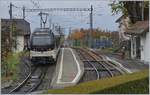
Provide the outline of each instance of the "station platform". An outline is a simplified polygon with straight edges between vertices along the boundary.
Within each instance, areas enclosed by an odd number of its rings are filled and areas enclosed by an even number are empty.
[[[56,68],[51,84],[52,88],[60,88],[70,86],[72,86],[78,83],[82,76],[84,72],[84,65],[77,54],[76,51],[72,50],[74,49],[68,48],[61,48],[61,50],[60,50],[56,66]]]

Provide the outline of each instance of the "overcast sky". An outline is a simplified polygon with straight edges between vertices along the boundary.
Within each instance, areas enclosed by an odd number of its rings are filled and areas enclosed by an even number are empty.
[[[9,3],[11,2],[15,5],[19,7],[25,6],[27,8],[37,8],[32,2],[32,1],[42,8],[90,8],[90,7],[92,4],[94,9],[93,14],[94,14],[93,16],[94,28],[100,27],[98,28],[114,31],[118,30],[118,24],[114,21],[120,17],[120,14],[112,16],[111,9],[109,5],[108,4],[112,2],[108,0],[70,0],[0,0],[0,17],[3,18],[9,18],[9,12],[8,14],[9,7]],[[89,12],[66,12],[58,11],[53,12],[49,12],[49,13],[53,23],[56,23],[67,29],[69,28],[67,27],[78,28],[89,28]],[[37,12],[31,13],[27,12],[26,15],[26,19],[31,25],[31,30],[33,30],[35,28],[40,26],[40,20]],[[13,7],[13,17],[16,18],[22,18],[22,10],[18,8]]]

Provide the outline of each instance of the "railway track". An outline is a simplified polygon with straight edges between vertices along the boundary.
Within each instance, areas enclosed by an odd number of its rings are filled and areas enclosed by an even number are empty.
[[[88,56],[84,56],[85,54],[85,52],[80,51],[82,50],[76,49],[79,54],[81,59],[84,63],[84,67],[85,69],[84,74],[81,80],[79,81],[82,82],[94,80],[98,80],[100,78],[99,73],[99,72],[96,67],[95,64],[94,66],[90,60],[90,57]],[[86,61],[85,62],[85,60],[86,60]]]
[[[115,66],[111,61],[109,61],[103,56],[99,54],[98,54],[95,52],[88,49],[84,49],[85,52],[90,53],[88,54],[92,56],[91,57],[104,67],[109,73],[111,77],[115,76],[119,74],[123,74],[124,72],[121,68],[117,67],[116,68],[116,64]]]
[[[30,68],[30,72],[26,78],[20,83],[19,84],[19,85],[10,91],[9,94],[13,93],[16,94],[22,94],[29,93],[37,89],[42,82],[44,77],[45,77],[46,71],[47,73],[48,66],[44,67],[46,66],[42,67],[44,66],[40,67],[42,66],[35,66],[32,68]]]
[[[84,62],[84,66],[85,70],[83,79],[81,80],[84,81],[97,80],[98,80],[100,76],[99,77],[99,73],[96,67],[90,62],[89,57],[90,56],[84,56],[84,53],[80,51],[79,52],[83,59],[81,60],[87,60],[85,61]],[[91,78],[91,76],[92,76],[92,77]]]
[[[113,66],[112,63],[107,62],[107,60],[106,60],[101,56],[100,56],[94,52],[87,49],[83,49],[79,48],[75,50],[77,51],[79,55],[81,60],[83,61],[85,69],[85,73],[82,79],[81,78],[81,82],[90,81],[90,80],[94,80],[107,77],[111,77],[116,76],[122,74],[122,71],[117,69],[115,69],[117,68]],[[92,73],[95,72],[95,74]]]
[[[103,59],[104,64],[109,66],[113,68],[121,74],[128,73],[125,69],[121,67],[117,64],[115,64],[111,61],[106,58],[106,56],[102,55],[101,54],[96,52],[92,50],[87,50],[89,51],[95,55],[97,57]]]

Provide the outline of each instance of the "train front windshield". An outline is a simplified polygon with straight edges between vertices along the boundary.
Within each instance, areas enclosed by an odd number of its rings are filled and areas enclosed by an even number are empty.
[[[50,36],[34,36],[33,39],[33,45],[36,46],[44,46],[51,45],[52,42]]]

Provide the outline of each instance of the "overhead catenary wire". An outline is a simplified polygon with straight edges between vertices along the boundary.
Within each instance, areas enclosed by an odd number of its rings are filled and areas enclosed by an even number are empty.
[[[54,12],[53,11],[55,11],[56,15],[60,15],[60,14],[58,14],[58,11],[78,11],[81,12],[81,16],[80,15],[75,15],[75,14],[72,15],[72,14],[69,14],[69,15],[74,16],[75,18],[79,18],[78,20],[80,19],[81,22],[83,22],[84,20],[82,20],[82,19],[84,15],[83,15],[83,11],[90,11],[90,8],[49,8],[49,9],[41,9],[43,11],[43,10],[47,10],[48,11],[48,10],[50,11],[53,12],[52,14],[54,14]],[[34,9],[34,8],[30,9],[27,8],[25,9],[26,12],[37,11],[40,10],[39,7],[41,6],[39,5],[39,0],[38,3],[36,3],[33,0],[30,0],[32,4],[33,4],[35,7],[37,7],[38,9]],[[13,4],[13,5],[15,8],[24,9],[22,7],[19,7]],[[64,16],[64,12],[62,16]],[[66,14],[68,16],[68,14]],[[56,13],[57,12],[57,13]],[[66,13],[66,12],[65,12]],[[75,13],[75,12],[74,12]],[[85,15],[86,16],[86,15]],[[75,16],[76,16],[76,17]],[[80,18],[79,17],[80,17]]]
[[[75,19],[76,19],[82,23],[86,23],[87,25],[87,21],[86,21],[89,16],[88,14],[83,13],[83,11],[90,11],[90,8],[48,8],[51,10],[48,12],[51,12],[51,18],[53,14],[54,15],[55,14],[56,15],[60,15],[60,11],[63,17],[65,15],[63,14],[67,15],[67,16],[71,16]],[[33,5],[39,9],[39,5],[32,0],[31,1],[32,4],[33,2]],[[72,13],[68,15],[68,14],[65,14],[67,11],[70,11]],[[17,6],[13,4],[14,7],[17,8],[22,9],[22,8]],[[32,10],[33,12],[34,8],[32,8],[31,10],[30,8],[30,12]],[[27,7],[25,11],[28,10],[29,12],[29,10]],[[15,15],[16,18],[16,16],[19,17],[19,15]],[[61,11],[66,11],[62,13]],[[83,15],[84,14],[86,15]]]
[[[90,28],[92,33],[93,25],[93,9],[92,4],[90,8],[42,8],[44,9],[39,8],[39,5],[32,0],[30,0],[36,8],[31,8],[33,9],[27,8],[26,7],[25,12],[33,12],[31,13],[36,12],[49,12],[54,11],[59,12],[57,11],[69,12],[67,11],[72,12],[80,12],[80,17],[78,14],[78,18],[79,16],[81,20],[82,18],[83,17],[83,13],[81,12],[88,12],[91,14],[89,15],[88,13],[88,15],[90,18]],[[91,47],[91,44],[89,44],[89,47]],[[84,21],[82,20],[82,21],[80,20],[82,22]],[[89,43],[91,42],[90,40]],[[89,35],[91,35],[90,33]]]

